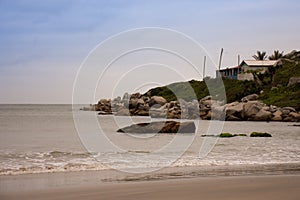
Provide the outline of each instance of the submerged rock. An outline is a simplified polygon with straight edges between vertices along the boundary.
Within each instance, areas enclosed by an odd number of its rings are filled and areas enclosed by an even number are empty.
[[[268,133],[264,132],[252,132],[250,135],[250,137],[272,137],[272,135]]]
[[[130,133],[195,133],[196,128],[194,122],[186,122],[168,121],[159,121],[161,122],[142,123],[134,124],[130,126],[125,127],[118,130],[117,131],[117,132]]]

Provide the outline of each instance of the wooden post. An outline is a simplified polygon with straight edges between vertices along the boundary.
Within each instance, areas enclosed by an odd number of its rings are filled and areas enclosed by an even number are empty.
[[[240,55],[238,53],[238,62],[237,66],[239,66],[240,62]]]

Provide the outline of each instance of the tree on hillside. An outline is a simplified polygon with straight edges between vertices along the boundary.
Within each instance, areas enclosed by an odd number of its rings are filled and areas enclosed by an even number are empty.
[[[285,52],[281,51],[283,52],[279,52],[279,50],[275,50],[273,55],[272,55],[268,57],[270,61],[271,60],[277,60],[281,58],[282,56],[283,58],[283,53]]]
[[[265,51],[260,52],[262,51],[257,51],[257,55],[253,55],[253,58],[256,60],[264,60],[268,57],[267,56]]]

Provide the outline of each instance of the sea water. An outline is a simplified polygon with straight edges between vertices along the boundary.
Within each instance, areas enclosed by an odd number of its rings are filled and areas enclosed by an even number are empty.
[[[275,122],[225,122],[222,126],[222,132],[239,133],[247,134],[247,137],[220,138],[214,138],[212,147],[205,156],[200,157],[199,152],[206,138],[201,136],[207,133],[211,121],[198,120],[194,121],[197,126],[197,132],[193,134],[130,134],[118,133],[117,130],[123,126],[139,122],[159,121],[161,119],[152,119],[148,117],[118,117],[109,115],[101,116],[91,111],[82,111],[69,105],[0,105],[0,175],[32,173],[59,172],[93,170],[101,170],[113,168],[133,172],[139,169],[151,168],[191,166],[226,166],[276,164],[300,164],[300,126],[294,126],[297,123]],[[73,119],[74,111],[78,115],[84,115],[97,119],[100,133],[104,134],[106,142],[97,140],[92,141],[91,145],[101,146],[100,151],[91,151],[92,147],[83,140],[89,129],[78,131],[78,125]],[[269,138],[253,138],[248,135],[253,131],[260,132],[267,132],[273,135]],[[114,148],[106,147],[108,140]]]

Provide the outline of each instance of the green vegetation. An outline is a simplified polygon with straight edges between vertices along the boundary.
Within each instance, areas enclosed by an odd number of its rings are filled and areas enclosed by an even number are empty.
[[[259,96],[260,101],[261,100],[268,105],[275,105],[281,107],[287,107],[289,106],[295,108],[296,110],[300,110],[300,85],[298,84],[296,85],[288,87],[282,86],[281,86],[269,89],[266,89],[263,94]]]
[[[270,61],[271,60],[277,60],[283,57],[283,51],[281,52],[278,51],[280,50],[275,50],[273,55],[272,55],[268,57]]]
[[[261,132],[252,132],[250,135],[250,137],[272,137],[272,135],[268,133],[264,132],[265,133]]]
[[[168,101],[172,101],[181,98],[187,101],[191,101],[195,99],[199,100],[208,95],[213,96],[214,99],[224,100],[224,96],[220,96],[221,93],[222,95],[225,88],[227,102],[232,102],[240,99],[250,94],[257,93],[262,89],[262,87],[258,87],[254,81],[242,81],[230,79],[223,79],[223,84],[221,79],[207,79],[204,81],[199,81],[193,80],[186,82],[180,82],[171,84],[166,86],[154,88],[150,90],[146,93],[150,96],[162,96]]]
[[[190,102],[195,99],[199,100],[206,96],[212,96],[213,99],[221,100],[225,100],[225,96],[220,96],[225,89],[227,103],[235,101],[239,101],[245,96],[256,93],[261,95],[258,98],[268,105],[273,105],[281,107],[291,106],[300,111],[300,88],[299,84],[287,87],[290,77],[300,77],[300,58],[296,56],[293,57],[293,54],[288,57],[282,56],[282,52],[274,51],[274,54],[270,56],[270,59],[281,57],[282,66],[270,68],[268,73],[263,74],[257,73],[255,81],[242,81],[230,79],[223,79],[223,84],[221,79],[215,79],[207,78],[203,81],[192,80],[187,82],[180,82],[161,87],[153,88],[143,95],[152,96],[163,96],[168,101],[172,101],[180,98]],[[265,52],[257,51],[257,58],[261,58],[265,59],[266,55]],[[261,90],[264,93],[260,94]]]
[[[284,107],[288,106],[293,107],[297,110],[300,110],[300,85],[298,84],[291,86],[287,87],[290,77],[300,77],[300,61],[299,59],[295,61],[283,60],[282,66],[275,69],[273,81],[267,84],[268,74],[265,74],[263,78],[266,82],[264,86],[264,92],[258,98],[268,105],[275,105],[280,107]]]
[[[219,137],[224,138],[234,137],[239,136],[248,136],[245,134],[237,134],[225,133],[221,133],[219,136]]]
[[[265,51],[260,52],[262,51],[257,51],[257,55],[253,55],[252,57],[256,60],[264,60],[268,57],[267,56]]]

